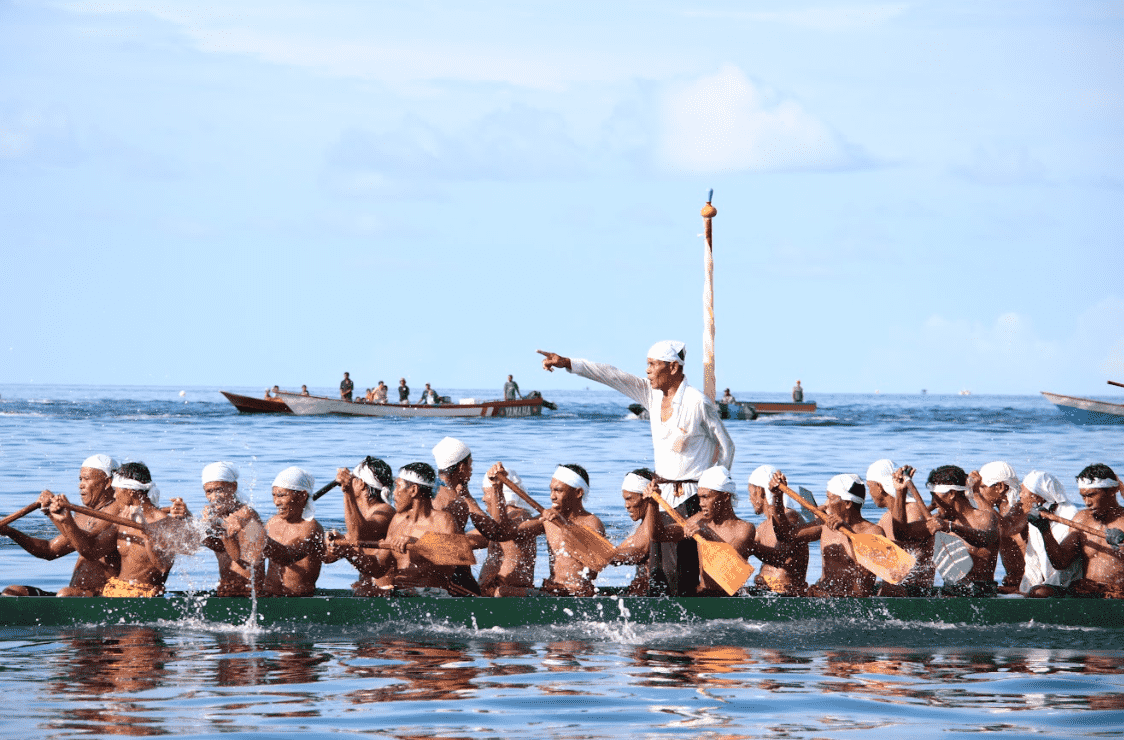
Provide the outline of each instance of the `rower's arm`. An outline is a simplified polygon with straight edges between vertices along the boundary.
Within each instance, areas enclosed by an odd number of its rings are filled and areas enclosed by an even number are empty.
[[[993,551],[999,540],[998,516],[993,513],[986,528],[979,529],[967,524],[954,521],[950,521],[948,531],[962,538],[970,545],[977,548],[986,548]]]
[[[30,554],[40,559],[50,561],[76,551],[65,535],[60,534],[50,540],[30,536],[10,526],[5,526],[0,529],[0,536],[6,536]]]
[[[616,548],[611,563],[619,565],[628,564],[639,564],[646,561],[649,555],[655,529],[655,520],[659,518],[658,506],[653,499],[644,499],[645,512],[637,529]]]
[[[573,373],[608,386],[622,393],[648,409],[650,400],[651,386],[647,380],[621,370],[611,365],[591,362],[583,359],[571,358],[568,370]]]
[[[1047,526],[1040,528],[1045,551],[1054,569],[1063,570],[1071,565],[1083,552],[1084,534],[1074,529],[1070,529],[1070,533],[1059,544],[1054,536],[1052,529],[1047,521]]]
[[[67,503],[64,496],[59,495],[51,504],[47,512],[50,519],[73,548],[83,557],[89,560],[97,561],[115,552],[117,529],[116,525],[109,525],[93,532],[88,532],[79,527],[69,510],[61,508],[60,504]]]
[[[466,493],[461,496],[467,504],[469,515],[478,532],[484,537],[491,541],[499,542],[508,541],[514,538],[516,533],[506,516],[506,511],[497,519],[485,512],[470,494]],[[496,506],[497,513],[506,507]]]

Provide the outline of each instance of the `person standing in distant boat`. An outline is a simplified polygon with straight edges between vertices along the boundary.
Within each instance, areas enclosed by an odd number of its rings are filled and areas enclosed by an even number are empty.
[[[310,394],[306,384],[302,384],[301,388],[301,392],[300,395],[305,396],[309,396]]]
[[[431,388],[429,383],[426,383],[420,399],[419,403],[427,405],[438,404],[438,396],[435,390]]]
[[[344,377],[340,384],[340,399],[350,402],[352,399],[354,384],[350,378],[348,372],[344,372]]]
[[[386,404],[388,396],[388,389],[385,383],[380,380],[374,392],[374,403],[381,404]]]
[[[410,391],[405,378],[402,378],[398,387],[399,401],[400,404],[407,404],[408,402]]]
[[[796,380],[796,384],[792,390],[792,399],[794,403],[802,403],[804,399],[804,392],[800,380]]]
[[[504,400],[508,401],[517,400],[522,398],[518,384],[513,380],[513,376],[509,374],[503,388]]]
[[[549,371],[559,367],[581,376],[607,385],[631,398],[649,411],[655,462],[655,472],[662,481],[663,497],[687,519],[700,511],[697,489],[698,477],[711,466],[720,465],[728,469],[733,465],[734,443],[721,421],[717,404],[703,393],[687,384],[683,368],[686,345],[677,341],[659,341],[647,353],[646,380],[609,365],[565,357],[538,349],[544,357],[543,368]],[[677,543],[654,543],[649,561],[654,592],[666,588],[674,595],[693,595],[699,582],[698,550],[693,539]]]
[[[721,402],[728,405],[736,402],[735,398],[728,387],[724,392]]]

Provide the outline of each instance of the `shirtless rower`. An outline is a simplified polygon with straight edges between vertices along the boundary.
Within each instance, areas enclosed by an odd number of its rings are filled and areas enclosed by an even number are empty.
[[[1026,529],[1026,515],[1020,500],[1021,481],[1011,466],[1005,462],[995,461],[982,466],[978,471],[972,471],[968,477],[969,492],[982,509],[985,505],[995,511],[999,519],[999,554],[1004,567],[1005,576],[998,588],[999,593],[1017,593],[1023,576],[1026,542],[1021,534]]]
[[[1060,570],[1053,567],[1046,552],[1041,532],[1028,524],[1019,535],[1025,542],[1025,565],[1019,591],[1030,597],[1040,598],[1067,595],[1070,584],[1081,578],[1084,565],[1081,558],[1076,558],[1068,567]],[[1062,518],[1073,520],[1079,510],[1067,498],[1064,486],[1056,477],[1046,472],[1033,470],[1023,479],[1020,489],[1020,498],[1024,512],[1030,512],[1041,507],[1049,507],[1052,513]],[[1051,522],[1049,526],[1055,541],[1062,542],[1070,534],[1071,528],[1058,522]]]
[[[118,462],[106,455],[98,454],[85,459],[80,468],[78,485],[84,507],[116,514],[118,508],[112,487],[112,474],[118,469]],[[59,590],[57,597],[98,595],[109,577],[116,574],[119,564],[114,560],[110,567],[78,555],[69,586]],[[10,526],[2,526],[0,534],[8,537],[26,551],[38,558],[50,561],[76,551],[64,533],[49,540],[32,537]],[[33,586],[11,585],[4,589],[3,595],[22,596],[47,596],[56,595]],[[100,531],[105,525],[102,521],[80,514],[75,517],[79,527],[88,532]],[[50,490],[43,490],[39,497],[40,508],[45,511],[54,495]]]
[[[806,594],[809,557],[809,542],[819,537],[819,525],[808,526],[798,512],[788,508],[780,486],[788,483],[783,473],[771,465],[761,465],[752,472],[748,481],[748,491],[751,504],[756,514],[765,516],[764,522],[756,528],[754,551],[762,561],[762,567],[754,582],[757,587],[788,596],[802,596]]]
[[[699,512],[692,516],[681,526],[677,524],[665,525],[658,523],[656,527],[656,536],[659,541],[678,541],[693,537],[697,534],[708,540],[725,542],[733,547],[743,559],[748,559],[754,552],[756,529],[754,524],[740,519],[733,509],[733,497],[736,491],[736,484],[725,466],[714,466],[704,471],[698,480]],[[727,596],[726,592],[706,571],[702,569],[700,581],[693,596]]]
[[[163,548],[149,532],[113,524],[92,532],[80,528],[69,510],[62,506],[68,502],[62,494],[52,497],[48,510],[48,516],[82,556],[89,560],[100,562],[109,570],[114,562],[119,563],[119,572],[108,579],[100,592],[103,597],[154,597],[162,594],[167,577],[174,562],[174,553]],[[113,476],[112,482],[118,515],[150,526],[170,516],[158,508],[159,490],[154,486],[149,468],[141,461],[122,464]],[[173,499],[176,514],[183,512],[182,500]]]
[[[901,583],[893,584],[883,581],[878,588],[878,596],[905,597],[919,597],[932,595],[936,567],[933,561],[934,537],[926,524],[930,516],[912,480],[916,470],[909,466],[898,467],[890,459],[881,459],[871,464],[867,469],[866,483],[870,497],[877,506],[887,508],[877,524],[889,538],[915,557],[915,566]]]
[[[453,516],[447,512],[433,507],[433,494],[437,476],[432,466],[422,462],[414,462],[399,469],[393,493],[394,508],[396,512],[389,525],[385,540],[393,549],[379,551],[372,555],[364,555],[362,565],[357,564],[361,571],[379,578],[390,574],[395,585],[401,587],[455,589],[459,594],[464,592],[452,584],[453,566],[437,565],[410,550],[409,545],[416,539],[430,533],[450,535],[461,533]]]
[[[617,547],[611,561],[612,565],[636,565],[636,572],[627,590],[628,595],[637,596],[646,596],[649,592],[649,572],[648,565],[656,520],[659,518],[659,507],[655,500],[645,495],[654,478],[654,472],[647,468],[639,468],[626,475],[622,484],[622,496],[626,510],[632,521],[639,523],[633,532]]]
[[[359,570],[360,578],[352,585],[353,593],[358,596],[381,595],[394,586],[391,577],[385,575],[381,578],[361,567],[374,561],[364,556],[362,550],[351,544],[363,541],[378,541],[384,539],[395,512],[394,507],[388,503],[394,484],[394,477],[389,464],[378,458],[369,456],[352,470],[338,468],[336,479],[342,486],[347,536],[345,540],[335,529],[328,532],[325,542],[324,562],[331,563],[344,556]],[[376,571],[381,573],[383,569],[376,566]]]
[[[479,578],[482,594],[488,596],[526,596],[534,586],[534,573],[537,556],[537,536],[527,532],[513,532],[511,537],[498,541],[489,540],[482,532],[474,531],[469,534],[475,547],[488,547],[487,557],[481,568]],[[521,499],[494,476],[501,471],[515,485],[522,486],[522,481],[514,471],[504,469],[503,464],[498,462],[488,470],[483,486],[484,500],[493,519],[499,522],[506,522],[514,528],[534,517],[531,513],[520,505]]]
[[[1105,533],[1106,540],[1074,529],[1059,543],[1055,539],[1050,522],[1036,512],[1028,515],[1030,524],[1038,528],[1051,564],[1058,569],[1063,569],[1082,556],[1085,561],[1084,576],[1072,584],[1071,591],[1074,595],[1114,598],[1124,598],[1124,551],[1120,547],[1124,540],[1124,509],[1116,498],[1123,488],[1112,468],[1100,463],[1086,466],[1077,477],[1078,489],[1086,507],[1073,517],[1074,522]]]
[[[238,496],[238,469],[233,463],[222,461],[209,464],[202,471],[202,484],[208,503],[202,514],[206,535],[202,544],[215,552],[219,571],[219,581],[215,594],[221,597],[247,597],[263,593],[265,570],[265,529],[258,514]]]
[[[264,596],[308,596],[313,595],[322,564],[324,549],[324,529],[315,519],[311,495],[315,482],[313,476],[299,467],[291,466],[278,473],[272,484],[272,495],[277,512],[266,524],[265,554],[269,561],[264,584]]]
[[[972,569],[959,583],[943,585],[942,592],[952,596],[984,596],[993,595],[998,591],[994,577],[998,556],[999,528],[999,516],[990,508],[975,508],[967,498],[968,487],[968,476],[962,468],[954,465],[945,465],[930,471],[926,485],[932,493],[933,501],[939,506],[939,516],[930,519],[926,524],[930,532],[944,531],[956,535],[965,541],[973,561]]]
[[[851,540],[838,530],[844,524],[856,533],[885,535],[882,528],[864,519],[861,510],[866,497],[866,487],[856,474],[842,474],[832,477],[827,486],[827,497],[825,509],[828,518],[820,529],[820,536],[822,559],[822,575],[818,582],[809,588],[809,595],[816,596],[849,597],[869,597],[875,592],[876,575],[857,562]]]

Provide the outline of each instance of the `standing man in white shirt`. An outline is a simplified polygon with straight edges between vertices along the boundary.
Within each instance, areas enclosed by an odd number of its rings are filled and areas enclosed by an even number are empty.
[[[660,341],[653,345],[647,355],[646,380],[607,364],[597,363],[538,350],[544,356],[543,367],[550,372],[557,367],[609,386],[629,397],[649,411],[657,476],[672,483],[662,484],[662,495],[683,516],[690,517],[699,511],[697,480],[705,470],[716,465],[732,468],[735,446],[720,418],[717,404],[700,391],[688,385],[684,374],[685,344],[677,341]],[[653,544],[650,564],[653,580],[658,582],[658,571],[662,569],[670,593],[674,595],[693,595],[699,583],[697,548],[692,539],[677,543]]]

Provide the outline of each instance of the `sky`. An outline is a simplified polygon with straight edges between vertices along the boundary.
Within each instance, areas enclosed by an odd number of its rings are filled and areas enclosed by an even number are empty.
[[[0,1],[0,388],[3,383],[333,387],[347,369],[360,389],[404,377],[415,387],[498,389],[510,372],[524,389],[586,388],[586,379],[541,370],[536,348],[609,363],[642,375],[647,348],[661,338],[687,342],[687,380],[701,387],[703,240],[699,211],[713,187],[717,383],[744,392],[785,392],[800,378],[812,399],[816,392],[1124,394],[1105,380],[1124,381],[1124,236],[1124,2],[672,2],[371,2],[263,0],[124,2]]]

